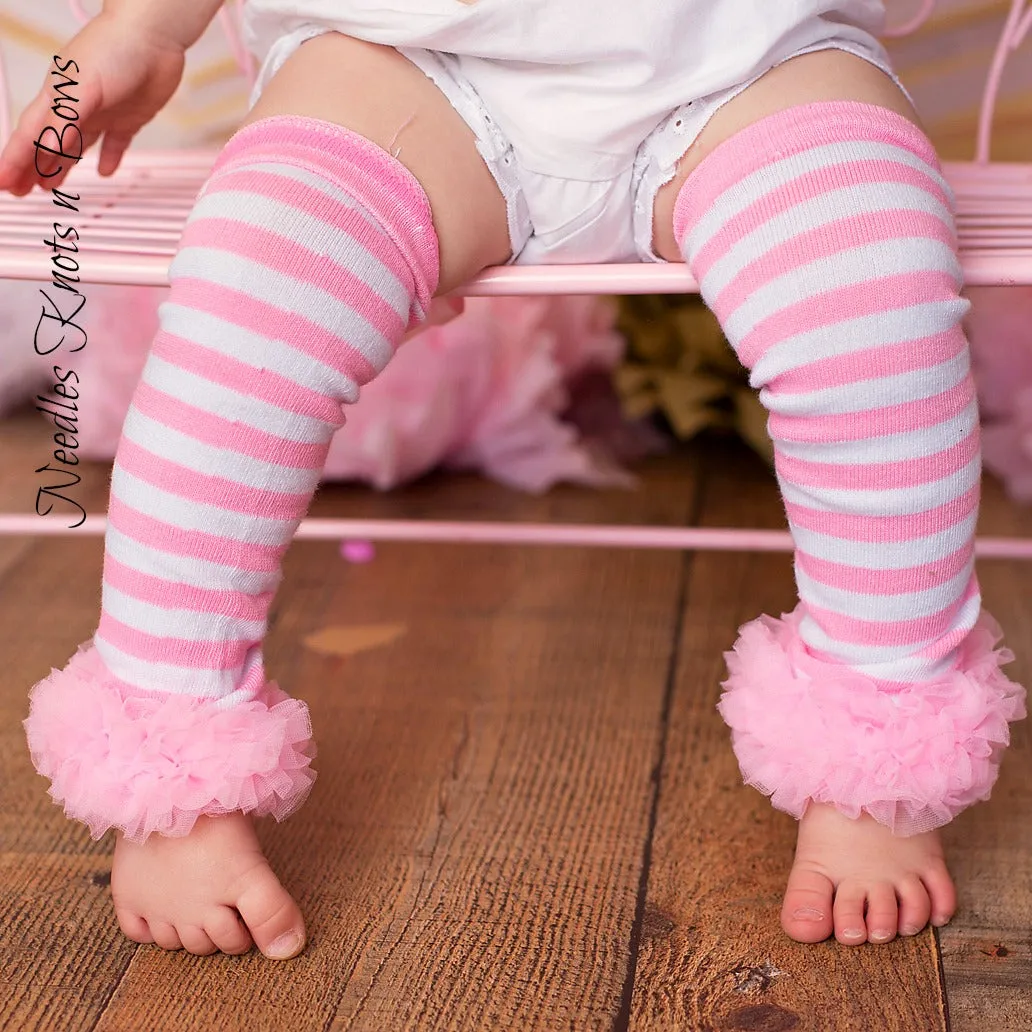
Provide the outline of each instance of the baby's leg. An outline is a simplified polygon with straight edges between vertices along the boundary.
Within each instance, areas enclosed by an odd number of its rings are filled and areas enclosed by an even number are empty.
[[[1022,692],[999,673],[993,633],[982,621],[972,553],[980,474],[977,412],[961,318],[965,314],[950,197],[933,152],[904,96],[880,70],[847,53],[827,51],[786,61],[717,113],[657,201],[657,248],[670,261],[683,254],[769,410],[778,476],[796,545],[797,611],[779,623],[766,619],[744,627],[721,704],[746,779],[802,821],[797,854],[782,914],[783,927],[795,938],[815,942],[834,931],[843,943],[883,940],[949,919],[956,901],[935,830],[968,804],[987,797],[1011,721],[1023,715]]]
[[[263,859],[246,813],[285,816],[302,803],[311,785],[308,710],[265,680],[261,646],[284,552],[309,504],[344,406],[382,369],[407,330],[423,320],[432,297],[509,254],[505,204],[466,127],[430,80],[394,51],[330,34],[308,42],[288,62],[220,156],[189,220],[170,271],[171,291],[160,312],[160,327],[128,415],[113,470],[100,625],[91,645],[34,691],[27,731],[36,766],[53,781],[52,795],[98,836],[112,826],[124,832],[116,848],[113,888],[120,923],[131,937],[197,953],[246,950],[253,938],[269,956],[292,955],[304,942],[302,917]]]

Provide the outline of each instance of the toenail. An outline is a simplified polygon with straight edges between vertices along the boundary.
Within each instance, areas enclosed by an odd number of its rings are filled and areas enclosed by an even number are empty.
[[[820,911],[814,908],[808,907],[803,907],[796,909],[793,913],[793,918],[802,920],[813,921],[823,920],[825,915]]]
[[[921,929],[915,925],[908,925],[901,928],[901,934],[908,936],[912,936],[918,934]]]
[[[841,933],[843,937],[852,938],[858,938],[863,936],[863,930],[858,928],[849,928],[847,929],[843,929]]]
[[[892,933],[885,930],[879,930],[871,933],[870,938],[877,941],[884,941],[892,938]]]
[[[266,951],[266,955],[273,959],[287,959],[293,957],[300,949],[304,941],[303,936],[296,932],[290,932],[281,936],[272,942]]]
[[[941,927],[947,924],[950,918],[948,916],[938,915],[932,919],[932,924],[937,927]]]

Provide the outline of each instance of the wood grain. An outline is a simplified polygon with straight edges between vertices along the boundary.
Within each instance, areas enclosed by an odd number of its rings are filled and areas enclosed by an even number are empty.
[[[958,884],[959,908],[955,918],[940,934],[943,970],[948,991],[951,1032],[1024,1032],[1032,1027],[1032,780],[1032,737],[1027,719],[1012,728],[1012,743],[1003,761],[1000,776],[989,802],[964,812],[944,833],[950,867]],[[1032,569],[1026,561],[981,561],[978,568],[985,606],[1005,629],[1005,643],[1016,653],[1016,661],[1005,669],[1010,677],[1027,686],[1032,668]],[[1032,536],[1032,508],[1015,506],[1007,501],[998,482],[988,477],[984,485],[980,532],[995,535]]]
[[[253,957],[204,959],[132,945],[116,930],[108,895],[110,839],[95,843],[51,804],[27,757],[22,730],[27,688],[92,633],[99,605],[100,539],[20,539],[0,573],[0,1027],[75,1032],[311,1029],[633,1029],[637,1032],[799,1029],[1016,1032],[1032,1027],[1030,933],[1032,922],[1032,790],[1025,775],[1032,743],[1020,724],[991,803],[968,812],[945,832],[961,908],[938,942],[932,933],[881,948],[799,947],[781,934],[777,914],[794,842],[794,823],[742,784],[716,708],[725,650],[744,620],[794,604],[788,556],[611,552],[595,550],[384,545],[370,565],[346,565],[332,543],[299,542],[290,552],[267,649],[269,672],[311,703],[320,744],[320,778],[311,804],[288,822],[260,829],[271,857],[308,916],[311,946],[301,960],[280,967]],[[742,448],[711,442],[650,465],[641,492],[558,491],[532,500],[471,477],[433,477],[393,495],[333,487],[320,493],[312,515],[692,523],[698,462],[704,467],[701,519],[705,524],[781,527],[784,520],[770,474]],[[1032,655],[1032,602],[1026,564],[995,562],[980,565],[987,606],[1006,625],[1020,680]],[[10,512],[22,495],[10,472],[28,469],[42,422],[0,425],[0,498]],[[407,632],[380,647],[344,656],[315,653],[304,641],[331,626],[405,625]],[[1032,510],[1012,506],[989,480],[981,531],[1032,536]],[[91,470],[91,512],[102,512],[107,467]]]
[[[794,849],[795,821],[776,811],[760,793],[742,786],[727,729],[715,708],[725,671],[721,652],[733,644],[738,626],[763,612],[778,614],[793,607],[795,598],[789,555],[696,554],[685,604],[648,880],[647,900],[636,965],[629,1027],[635,1032],[755,1030],[929,1032],[947,1028],[932,933],[878,947],[848,948],[831,941],[811,947],[791,942],[780,929],[778,912]],[[741,446],[712,447],[706,466],[700,520],[702,524],[778,528],[785,522],[772,475]]]
[[[0,1027],[27,1028],[44,1013],[49,1027],[67,1030],[351,1029],[609,1029],[621,1006],[628,966],[684,561],[678,553],[395,545],[379,547],[374,563],[352,567],[341,561],[333,543],[300,542],[290,551],[266,649],[270,674],[310,702],[320,741],[320,777],[311,803],[286,824],[261,828],[271,859],[309,916],[310,948],[299,961],[277,966],[256,958],[196,958],[128,944],[119,937],[103,886],[110,842],[93,843],[51,805],[25,754],[20,726],[26,688],[89,634],[96,621],[101,550],[100,539],[44,541],[2,578],[0,630],[3,654],[16,656],[0,674],[4,855],[24,887],[8,891],[0,950],[4,989]],[[530,499],[465,478],[436,481],[392,496],[332,489],[323,492],[315,510],[392,516],[478,514],[495,518],[686,522],[695,490],[691,464],[681,459],[655,463],[641,492],[558,491],[544,499]],[[304,646],[305,637],[331,625],[404,623],[409,631],[390,645],[345,657],[321,655]]]

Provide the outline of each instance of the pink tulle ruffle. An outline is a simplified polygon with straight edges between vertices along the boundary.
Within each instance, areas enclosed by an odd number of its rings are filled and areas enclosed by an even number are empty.
[[[268,680],[258,698],[222,709],[213,700],[181,695],[145,693],[132,690],[111,677],[91,643],[82,644],[63,671],[54,671],[33,688],[25,728],[35,769],[53,782],[49,794],[64,806],[65,814],[88,825],[94,839],[117,827],[131,840],[141,842],[154,832],[167,836],[186,836],[199,816],[239,811],[284,820],[304,802],[316,777],[310,765],[315,753],[307,707]]]
[[[799,819],[810,801],[830,804],[854,819],[864,811],[899,835],[912,835],[942,826],[971,804],[988,798],[999,769],[1000,752],[1009,742],[1008,722],[1025,717],[1025,692],[998,669],[1014,657],[1008,649],[993,649],[1001,634],[994,620],[985,613],[961,646],[958,667],[942,680],[890,692],[860,673],[810,656],[798,635],[802,606],[778,621],[766,615],[742,627],[733,651],[726,654],[729,673],[718,709],[732,730],[732,742],[745,782],[770,797],[773,805]]]

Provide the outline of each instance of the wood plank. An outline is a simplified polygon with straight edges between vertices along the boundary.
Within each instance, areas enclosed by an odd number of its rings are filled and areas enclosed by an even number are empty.
[[[952,1032],[1018,1032],[1032,1028],[1032,863],[1032,785],[1028,773],[1032,766],[1032,736],[1027,720],[1016,725],[990,802],[967,811],[945,830],[946,853],[959,888],[959,910],[953,921],[939,933]],[[1027,685],[1032,667],[1032,598],[1029,588],[1030,564],[996,559],[979,563],[979,577],[985,604],[1005,630],[1005,643],[1016,653],[1016,661],[1005,669],[1011,678]],[[1032,537],[1032,507],[1009,503],[998,481],[987,476],[984,486],[980,527],[981,533]]]
[[[831,941],[811,947],[792,942],[780,929],[778,913],[794,850],[796,822],[773,809],[761,794],[742,785],[726,727],[715,708],[725,670],[722,652],[733,644],[738,626],[763,612],[780,614],[796,602],[789,555],[702,554],[694,556],[684,611],[644,913],[637,956],[629,1027],[636,1032],[667,1030],[802,1030],[932,1032],[946,1028],[933,933],[873,948],[848,948]],[[707,461],[700,514],[701,524],[779,528],[785,523],[772,474],[742,446],[713,444]]]
[[[59,665],[96,627],[100,560],[99,542],[86,547],[72,539],[26,542],[27,552],[0,577],[0,811],[0,1028],[65,1030],[91,1029],[136,948],[121,936],[112,917],[107,886],[110,871],[109,842],[92,842],[82,827],[67,821],[46,794],[47,783],[32,771],[21,722],[27,714],[27,689],[54,665]]]
[[[246,958],[193,958],[121,941],[102,889],[110,842],[93,843],[50,804],[30,766],[19,727],[27,687],[66,656],[96,625],[101,542],[63,539],[40,543],[33,563],[19,562],[3,576],[0,594],[0,647],[8,661],[0,675],[1,841],[25,886],[4,901],[37,936],[0,932],[0,970],[18,969],[0,998],[0,1026],[27,1027],[44,1012],[50,1028],[112,1031],[153,1027],[159,999],[163,1032],[197,1029],[454,1028],[610,1028],[624,991],[661,727],[662,707],[684,564],[678,553],[402,545],[381,546],[371,565],[348,566],[330,542],[300,542],[291,549],[266,651],[270,674],[310,702],[321,747],[319,780],[312,802],[286,824],[260,828],[272,861],[301,902],[309,921],[310,948],[287,967]],[[495,518],[686,522],[695,489],[690,463],[670,458],[653,463],[642,492],[559,491],[535,500],[466,478],[437,479],[395,495],[331,488],[321,494],[314,511],[386,516],[479,514]],[[405,634],[382,647],[348,656],[328,656],[305,646],[306,638],[330,626],[404,624]],[[22,622],[29,597],[39,618],[30,628]]]

